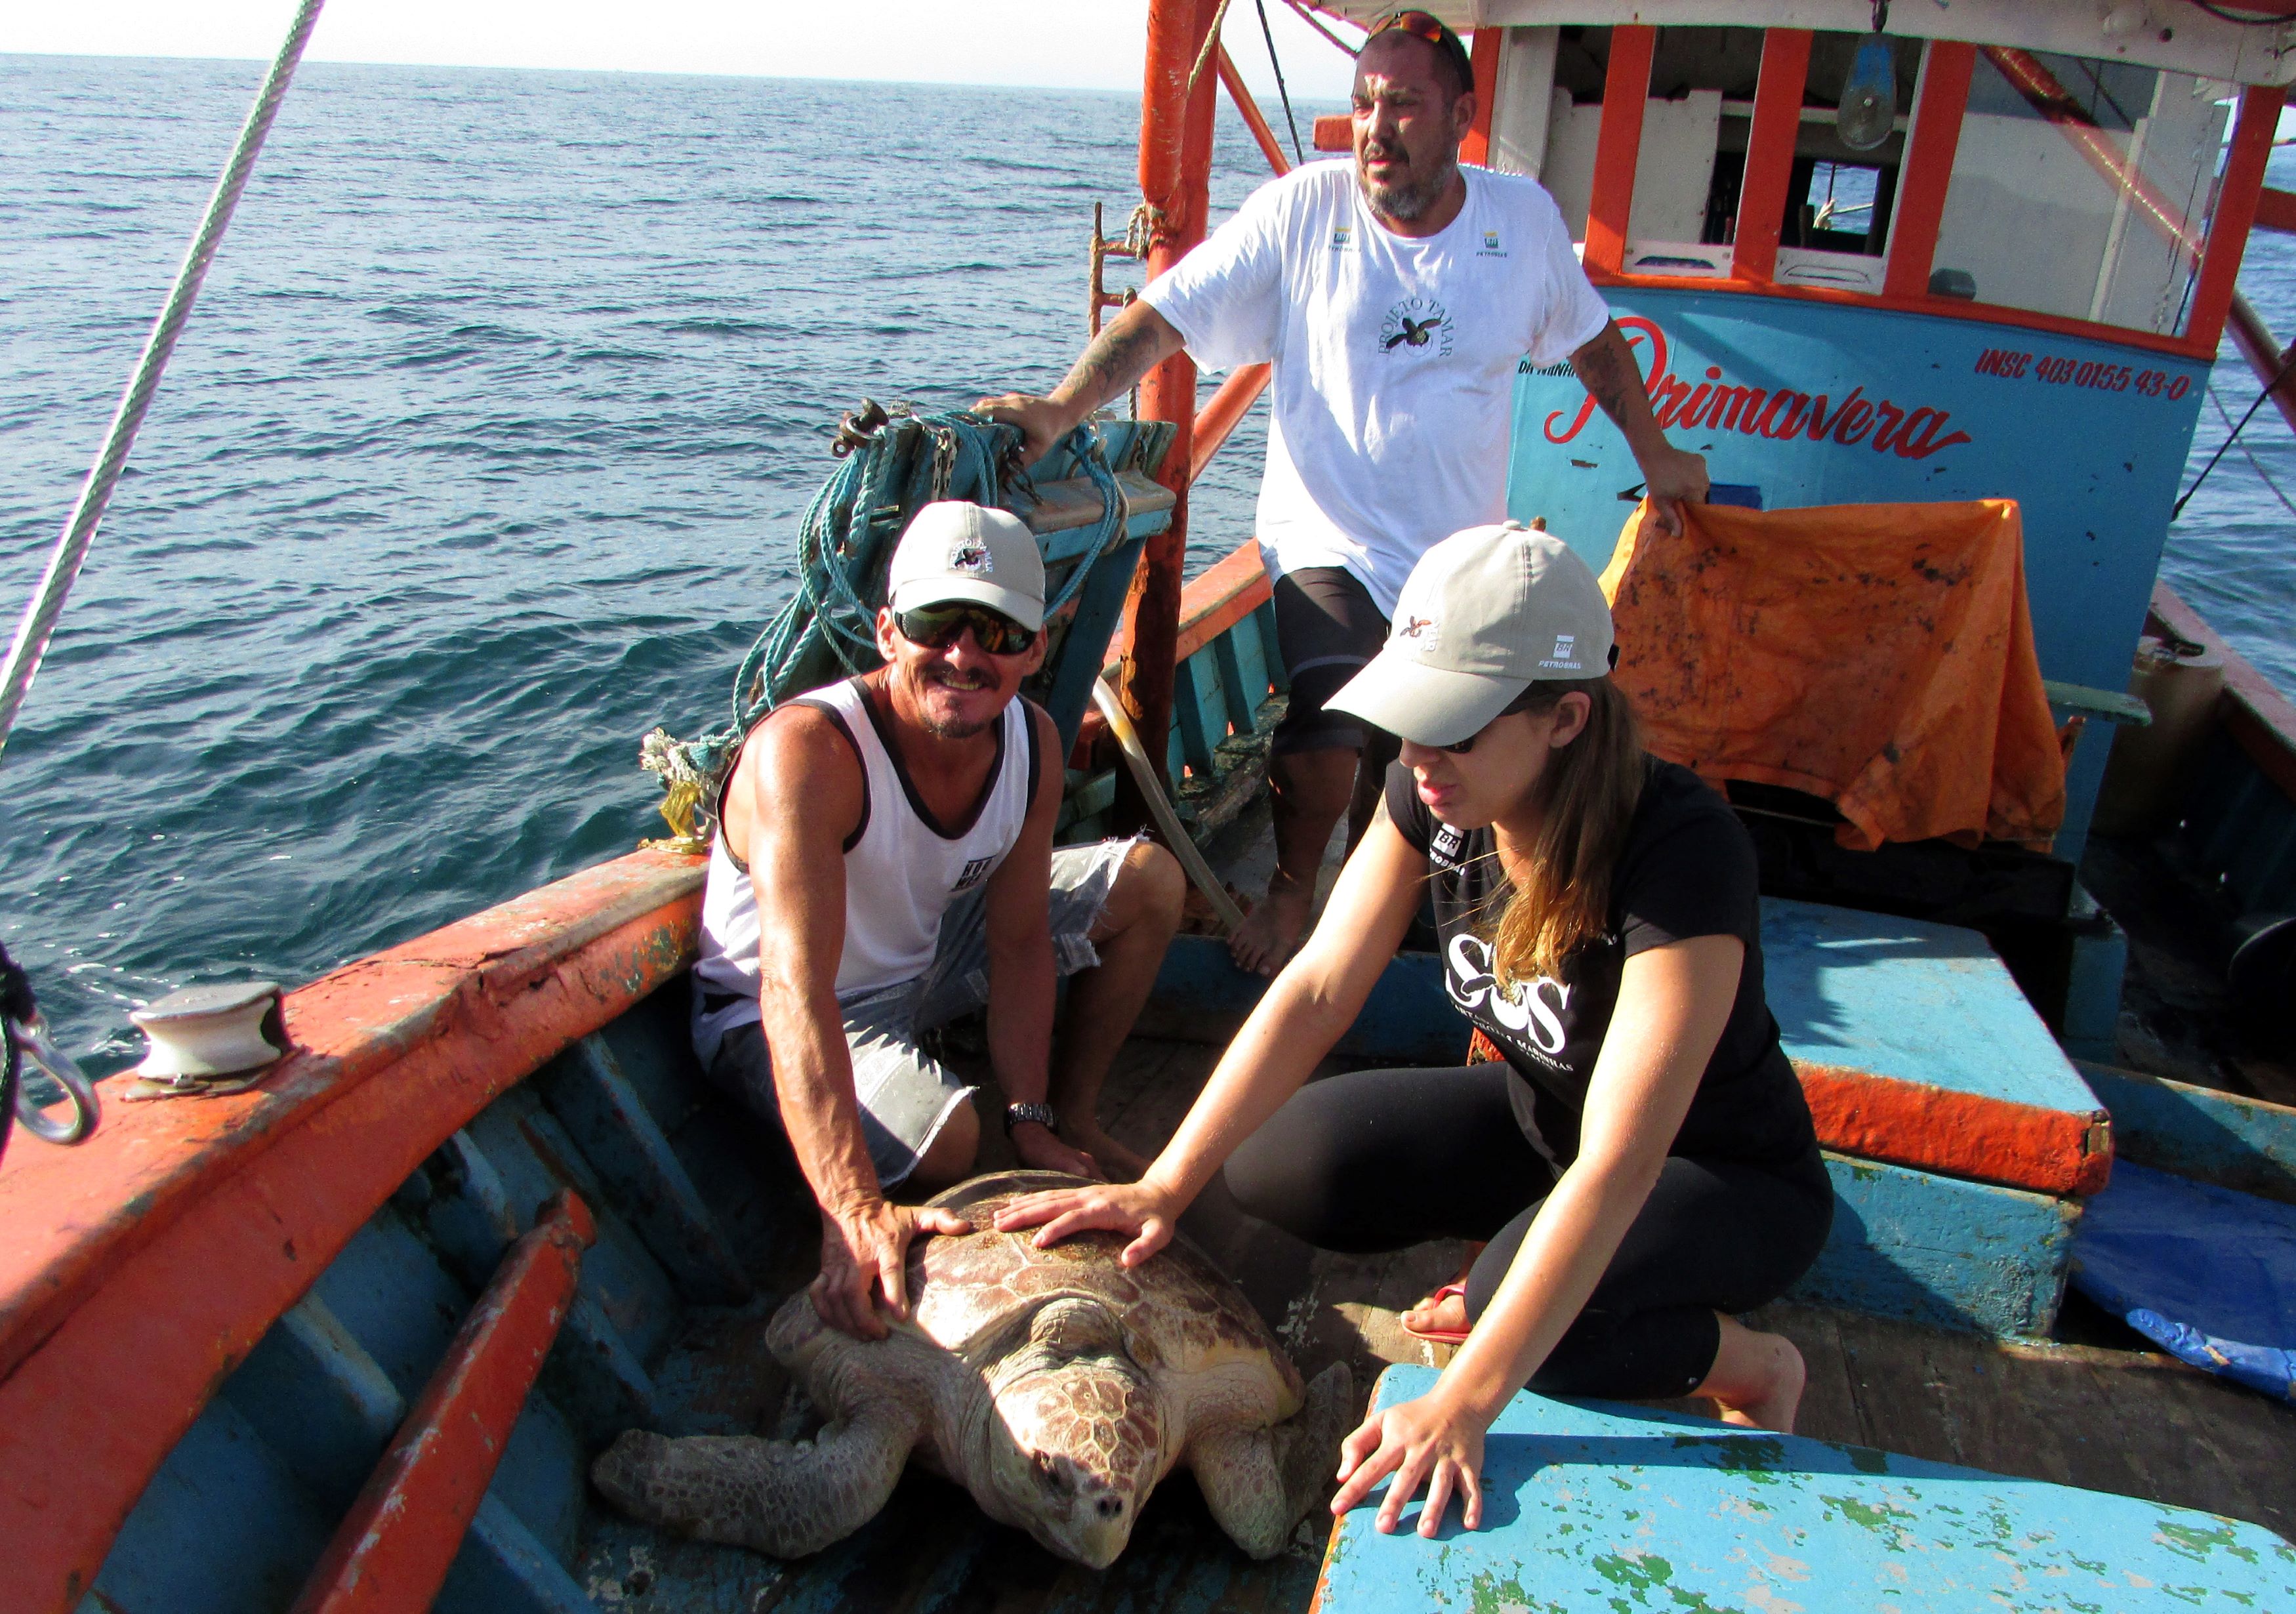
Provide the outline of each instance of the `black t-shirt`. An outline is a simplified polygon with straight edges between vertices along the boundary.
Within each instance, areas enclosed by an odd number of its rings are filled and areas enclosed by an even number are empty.
[[[1779,1164],[1814,1157],[1816,1145],[1809,1111],[1764,998],[1755,852],[1747,834],[1721,797],[1685,767],[1652,758],[1622,854],[1611,877],[1606,933],[1568,954],[1558,974],[1501,992],[1492,971],[1488,940],[1508,889],[1490,828],[1465,832],[1439,821],[1418,798],[1411,771],[1398,762],[1389,769],[1386,809],[1408,844],[1427,856],[1447,992],[1456,1004],[1501,1048],[1517,1076],[1514,1109],[1528,1135],[1565,1165],[1577,1152],[1579,1123],[1595,1061],[1614,1012],[1624,960],[1643,951],[1701,935],[1734,935],[1746,947],[1735,1004],[1670,1152]]]

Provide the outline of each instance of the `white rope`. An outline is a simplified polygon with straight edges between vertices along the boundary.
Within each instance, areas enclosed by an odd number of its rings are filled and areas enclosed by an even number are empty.
[[[308,39],[324,0],[302,0],[290,30],[259,91],[111,422],[108,432],[0,670],[0,749],[4,747],[39,666],[65,601],[87,553],[154,393]]]

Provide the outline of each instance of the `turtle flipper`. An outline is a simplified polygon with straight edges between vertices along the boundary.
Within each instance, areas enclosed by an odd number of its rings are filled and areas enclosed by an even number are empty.
[[[1308,1385],[1305,1403],[1291,1419],[1267,1429],[1213,1428],[1192,1435],[1186,1457],[1210,1510],[1223,1529],[1251,1557],[1266,1560],[1282,1551],[1302,1516],[1330,1489],[1339,1446],[1353,1409],[1352,1375],[1346,1363],[1329,1366]]]
[[[812,1442],[793,1443],[748,1437],[691,1437],[676,1439],[636,1430],[625,1433],[593,1464],[592,1479],[610,1502],[636,1519],[703,1540],[748,1546],[780,1558],[803,1557],[848,1536],[876,1515],[893,1490],[920,1430],[915,1418],[899,1405],[883,1405],[825,1425]]]

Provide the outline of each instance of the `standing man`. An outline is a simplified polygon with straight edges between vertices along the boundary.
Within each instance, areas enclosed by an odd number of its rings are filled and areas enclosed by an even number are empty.
[[[883,667],[783,703],[749,734],[725,789],[705,893],[693,1028],[697,1056],[714,1077],[783,1127],[822,1213],[823,1258],[813,1301],[826,1323],[865,1339],[885,1334],[875,1298],[904,1312],[903,1256],[914,1233],[967,1231],[951,1213],[890,1203],[894,1184],[927,1193],[971,1174],[980,1134],[969,1088],[917,1045],[917,1035],[987,1003],[990,1065],[1010,1103],[1003,1120],[1022,1165],[1087,1176],[1136,1176],[1144,1162],[1104,1135],[1095,1116],[1098,1088],[1146,997],[1181,912],[1185,880],[1172,855],[1146,840],[1054,850],[1052,838],[1063,786],[1062,752],[1052,718],[1018,691],[1042,661],[1043,562],[1034,535],[1009,512],[948,500],[919,510],[897,546],[875,633]],[[1055,975],[1074,973],[1062,1037],[1054,1052]]]
[[[1272,411],[1257,520],[1262,557],[1274,578],[1279,642],[1290,682],[1290,710],[1272,739],[1269,772],[1277,867],[1267,895],[1229,944],[1242,967],[1272,976],[1292,952],[1310,915],[1316,873],[1334,824],[1349,807],[1351,839],[1365,826],[1395,741],[1325,704],[1381,648],[1401,584],[1425,549],[1456,530],[1504,520],[1514,372],[1522,356],[1541,366],[1565,357],[1630,445],[1663,525],[1678,531],[1680,502],[1703,500],[1709,481],[1702,456],[1673,447],[1655,421],[1632,351],[1579,266],[1559,209],[1535,180],[1459,166],[1456,149],[1476,118],[1469,56],[1454,32],[1425,12],[1403,11],[1378,25],[1360,53],[1352,98],[1353,160],[1310,163],[1268,184],[1102,332],[1049,397],[1007,395],[976,406],[1022,428],[1030,459],[1183,347],[1205,368],[1273,361]]]

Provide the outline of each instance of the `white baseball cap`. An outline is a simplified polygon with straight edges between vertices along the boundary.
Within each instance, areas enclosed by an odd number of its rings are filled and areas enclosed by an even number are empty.
[[[1043,558],[1036,538],[1025,523],[1005,511],[947,499],[927,504],[915,512],[894,552],[888,572],[888,605],[898,611],[951,602],[972,602],[991,608],[1032,631],[1042,627],[1045,581]]]
[[[1431,747],[1454,744],[1476,733],[1536,682],[1588,679],[1607,674],[1613,658],[1613,630],[1608,604],[1590,568],[1558,537],[1511,523],[1468,528],[1436,544],[1420,559],[1400,592],[1388,639],[1377,655],[1326,704],[1416,743]]]

